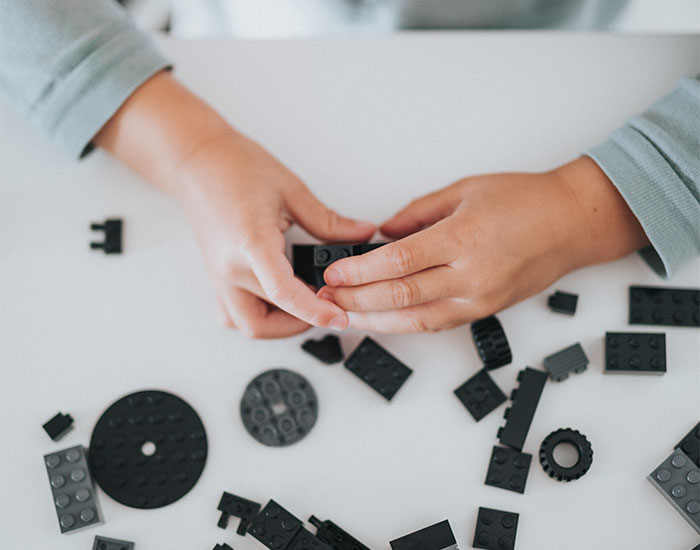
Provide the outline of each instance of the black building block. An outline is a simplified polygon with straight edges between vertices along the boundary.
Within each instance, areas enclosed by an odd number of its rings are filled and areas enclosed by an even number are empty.
[[[395,395],[413,371],[397,359],[368,336],[364,339],[351,355],[345,361],[345,367],[352,372],[390,402]]]
[[[229,517],[233,516],[240,519],[239,525],[237,529],[237,534],[244,536],[252,520],[256,517],[260,510],[260,504],[256,503],[224,491],[217,509],[222,512],[218,524],[219,528],[226,529]]]
[[[333,334],[329,334],[318,340],[310,339],[305,341],[301,346],[303,350],[312,355],[322,362],[328,364],[333,364],[342,361],[344,356],[342,350],[339,338]]]
[[[498,432],[499,441],[503,444],[521,451],[531,424],[543,389],[548,375],[544,372],[528,367],[518,373],[519,387],[513,390],[511,394],[512,406],[506,409],[504,416],[506,423]]]
[[[471,330],[474,342],[478,352],[486,368],[490,370],[509,364],[512,360],[512,355],[507,338],[500,322],[494,315],[471,323]]]
[[[562,292],[557,290],[553,295],[549,296],[548,301],[548,305],[551,310],[558,313],[561,313],[573,316],[575,314],[579,295],[570,293]]]
[[[380,247],[388,243],[362,243],[358,244],[323,244],[319,245],[307,244],[297,244],[292,246],[292,262],[294,273],[306,283],[320,288],[325,285],[323,275],[327,266],[340,259],[347,257],[360,255]]]
[[[453,392],[457,396],[477,422],[489,413],[506,401],[506,396],[491,378],[486,369],[482,369],[473,376]]]
[[[134,546],[135,546],[133,542],[115,539],[104,537],[97,535],[93,542],[93,546],[92,550],[134,550]]]
[[[629,323],[634,324],[694,327],[700,327],[700,289],[688,288],[629,286]]]
[[[217,544],[213,549],[214,550],[233,550],[233,548],[229,545],[225,543],[221,544]]]
[[[448,520],[443,521],[392,541],[391,540],[390,545],[392,550],[458,550],[455,537]]]
[[[623,333],[607,332],[605,338],[605,374],[665,374],[666,368],[665,333]]]
[[[479,509],[473,547],[486,550],[514,550],[519,514],[480,507]]]
[[[314,267],[326,267],[337,260],[352,256],[353,254],[353,245],[346,244],[334,245],[327,244],[329,245],[318,245],[314,246],[314,255],[313,259],[314,263]]]
[[[58,441],[68,433],[73,428],[73,418],[68,414],[64,414],[59,412],[52,418],[42,426],[46,432],[53,441]]]
[[[118,254],[122,252],[122,231],[123,221],[120,219],[107,219],[103,224],[94,223],[90,226],[93,231],[104,231],[105,237],[103,242],[96,241],[90,243],[91,249],[102,249],[107,254]]]
[[[543,363],[545,367],[554,381],[559,382],[566,380],[571,372],[578,373],[584,372],[587,368],[589,361],[583,349],[578,342],[549,356],[544,359]]]
[[[329,520],[321,521],[314,516],[310,516],[309,523],[317,528],[316,538],[332,546],[333,550],[370,550],[367,546],[357,540],[335,524]]]
[[[673,448],[682,450],[692,461],[696,465],[700,468],[700,422]]]
[[[278,504],[272,499],[257,516],[249,527],[250,534],[260,542],[271,550],[283,550],[287,548],[302,527],[302,522]]]
[[[514,450],[506,447],[494,446],[485,483],[487,485],[513,491],[522,494],[524,493],[532,457],[532,455]]]
[[[286,550],[333,550],[332,546],[321,540],[306,529],[302,528],[297,533],[292,541]]]

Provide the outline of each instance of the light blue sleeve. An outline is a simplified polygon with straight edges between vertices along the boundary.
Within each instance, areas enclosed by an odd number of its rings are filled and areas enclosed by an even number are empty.
[[[89,151],[92,138],[133,92],[152,75],[170,64],[156,49],[147,36],[136,28],[131,20],[114,0],[0,0],[0,90],[11,104],[72,156],[81,157]]]
[[[684,78],[673,92],[659,100],[646,112],[629,120],[603,143],[586,152],[602,169],[611,180],[640,222],[652,245],[640,253],[651,267],[662,276],[669,277],[687,260],[700,254],[700,76],[693,78]]]

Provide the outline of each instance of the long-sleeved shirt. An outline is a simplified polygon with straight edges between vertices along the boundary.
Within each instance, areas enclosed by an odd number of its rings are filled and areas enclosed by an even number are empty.
[[[15,107],[73,156],[79,157],[89,151],[92,138],[133,92],[152,75],[168,66],[168,62],[112,0],[0,0],[0,89]],[[660,275],[669,276],[688,259],[700,254],[700,77],[684,79],[672,93],[658,101],[646,112],[629,120],[603,143],[586,152],[606,173],[640,222],[652,245],[641,251],[643,257]]]

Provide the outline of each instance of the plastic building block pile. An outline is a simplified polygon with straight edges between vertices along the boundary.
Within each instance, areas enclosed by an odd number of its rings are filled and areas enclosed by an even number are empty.
[[[120,504],[135,509],[155,509],[176,502],[194,488],[206,464],[208,445],[204,424],[195,410],[181,398],[162,390],[145,390],[129,394],[108,405],[93,429],[89,450],[80,445],[45,454],[44,459],[53,504],[61,534],[102,523],[97,486]],[[513,355],[504,328],[495,315],[472,323],[471,335],[483,366],[453,392],[476,423],[509,400],[502,425],[496,432],[484,484],[524,495],[533,456],[525,451],[528,433],[549,379],[562,384],[572,375],[584,375],[590,362],[579,342],[543,358],[544,371],[526,366],[517,373],[517,385],[507,398],[488,372],[511,364]],[[312,384],[299,374],[284,368],[259,373],[248,385],[240,401],[240,415],[246,431],[261,444],[275,447],[300,443],[313,428],[319,415],[318,401]],[[228,530],[233,522],[237,536],[251,537],[270,550],[371,550],[332,521],[322,521],[312,514],[306,523],[273,500],[262,504],[225,491],[218,504],[218,527]],[[344,364],[344,368],[390,404],[410,377],[413,370],[369,336],[346,356],[339,336],[331,334],[303,342],[302,349],[324,365]],[[700,426],[699,422],[647,478],[693,529],[700,533]],[[700,290],[631,286],[629,297],[629,324],[682,327],[700,327]],[[607,332],[601,335],[605,361],[603,373],[633,376],[667,373],[666,336],[663,332]],[[593,448],[587,436],[572,427],[556,428],[540,443],[538,457],[543,471],[554,480],[567,483],[581,478],[593,467]],[[367,252],[384,243],[347,245],[294,245],[293,254],[294,272],[310,284],[322,287],[324,270],[335,260]],[[520,514],[479,506],[471,547],[489,550],[515,550]],[[457,550],[457,540],[448,519],[389,541],[390,550]],[[108,254],[121,252],[122,220],[110,219],[91,228],[105,231],[105,242],[90,244]],[[52,441],[60,441],[74,426],[70,414],[58,413],[42,426]],[[547,300],[553,313],[575,315],[578,295],[558,291]],[[134,542],[95,536],[93,550],[134,550]],[[574,465],[559,464],[554,451],[562,444],[572,445],[578,455]],[[217,544],[213,550],[234,550],[230,541]]]

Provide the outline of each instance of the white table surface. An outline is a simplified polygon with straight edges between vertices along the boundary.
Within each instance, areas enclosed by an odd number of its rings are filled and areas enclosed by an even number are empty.
[[[595,450],[593,467],[585,477],[567,485],[548,478],[534,457],[525,495],[484,486],[485,473],[505,405],[476,424],[451,392],[480,367],[467,327],[421,336],[380,336],[376,339],[416,371],[390,405],[340,366],[325,367],[301,351],[299,343],[316,332],[281,341],[249,341],[217,324],[212,290],[194,240],[177,204],[98,151],[82,163],[70,160],[6,107],[0,104],[2,314],[2,449],[1,458],[2,548],[89,549],[95,533],[135,541],[137,550],[210,548],[226,540],[238,550],[262,549],[254,539],[216,528],[216,505],[223,489],[264,503],[272,497],[300,517],[330,517],[373,549],[386,549],[389,540],[448,517],[462,548],[470,548],[479,505],[520,513],[517,550],[689,550],[699,537],[644,478],[699,419],[699,330],[666,328],[669,371],[663,377],[603,376],[602,339],[605,330],[626,330],[628,284],[698,285],[700,261],[693,261],[665,284],[637,256],[571,273],[553,287],[580,293],[579,309],[573,319],[548,311],[545,292],[499,314],[513,349],[514,363],[492,374],[507,394],[523,366],[540,367],[543,356],[580,340],[591,361],[588,372],[546,386],[524,450],[536,455],[540,442],[553,429],[571,426],[588,435]],[[547,169],[572,158],[674,86],[679,76],[700,71],[700,37],[615,36],[599,34],[514,34],[495,32],[333,38],[294,42],[160,41],[162,48],[176,61],[178,76],[300,174],[327,203],[349,214],[381,221],[410,199],[466,175],[490,171]],[[76,444],[87,445],[97,417],[117,398],[143,388],[160,388],[181,395],[198,411],[206,427],[211,448],[202,478],[188,496],[163,509],[143,511],[126,508],[100,493],[105,525],[60,536],[41,455]],[[285,450],[265,448],[245,433],[236,409],[246,383],[259,372],[278,365],[294,369],[310,379],[320,399],[320,418],[311,435]],[[88,249],[90,222],[121,215],[126,221],[124,255],[108,257]],[[59,410],[73,414],[77,427],[58,445],[49,440],[40,425]],[[345,351],[353,349],[362,334],[342,334]]]

